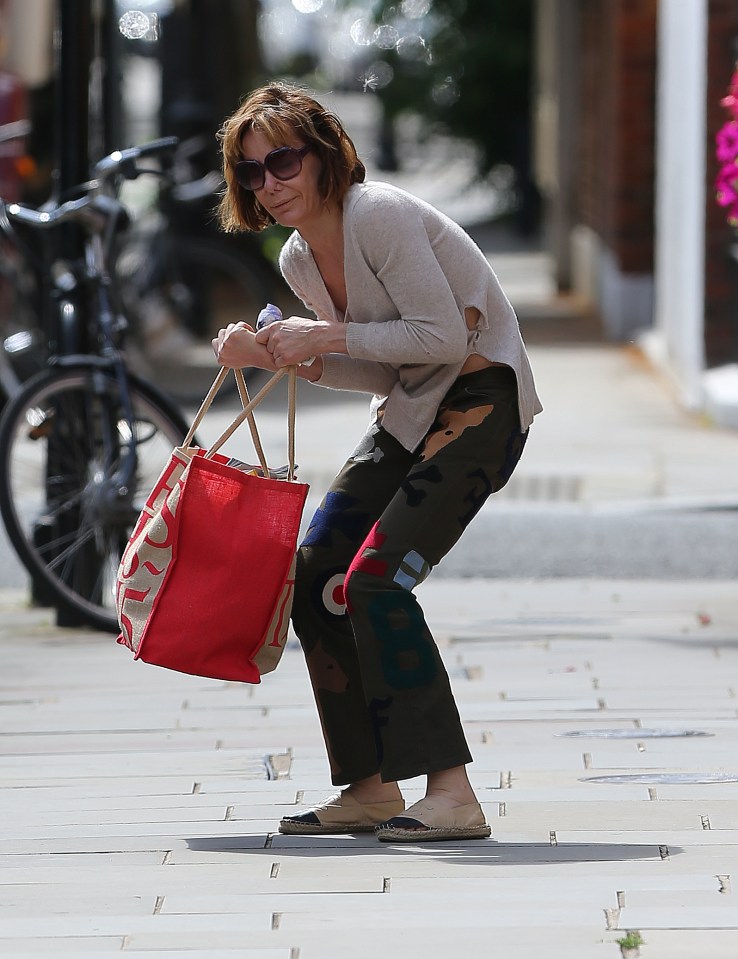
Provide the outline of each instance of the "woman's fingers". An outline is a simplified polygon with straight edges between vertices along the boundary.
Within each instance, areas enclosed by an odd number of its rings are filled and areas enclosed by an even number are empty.
[[[211,341],[218,365],[233,368],[256,367],[272,371],[276,369],[273,357],[265,347],[257,342],[253,327],[242,321],[220,329],[216,338]]]
[[[239,321],[219,330],[217,335],[212,341],[212,346],[216,357],[222,365],[228,365],[227,358],[230,353],[234,350],[242,349],[245,347],[243,333],[253,333],[253,327],[243,321]]]

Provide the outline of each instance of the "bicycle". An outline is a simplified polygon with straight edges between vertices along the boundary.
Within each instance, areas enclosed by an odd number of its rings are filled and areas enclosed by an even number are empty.
[[[22,252],[17,242],[12,242],[2,230],[0,234],[0,410],[8,397],[17,393],[24,381],[44,367],[46,358],[40,324],[39,282],[28,260],[36,260],[36,254],[28,248]],[[0,125],[0,156],[6,164],[12,162],[16,171],[15,178],[19,184],[24,177],[23,169],[32,163],[23,151],[24,140],[30,129],[29,121],[14,121]]]
[[[212,341],[221,327],[258,314],[264,303],[285,298],[285,287],[280,275],[262,251],[258,240],[249,235],[225,235],[216,228],[213,204],[223,184],[220,174],[206,168],[198,158],[208,154],[208,138],[194,137],[181,143],[163,166],[157,203],[135,222],[118,253],[116,267],[123,307],[132,326],[131,362],[146,375],[155,369],[157,381],[178,401],[191,403],[203,396],[212,379]],[[230,380],[220,395],[221,399],[236,387]]]
[[[8,401],[0,422],[0,510],[10,541],[32,578],[34,601],[56,607],[60,626],[86,624],[102,630],[117,630],[115,583],[120,558],[145,500],[172,451],[187,432],[187,424],[173,403],[150,383],[129,371],[122,351],[126,322],[116,308],[116,286],[110,270],[116,238],[128,227],[128,214],[118,195],[122,182],[156,170],[141,165],[140,160],[164,156],[177,145],[174,137],[113,153],[95,164],[92,180],[70,191],[74,199],[52,201],[39,208],[0,202],[0,223],[7,237],[20,224],[34,232],[57,231],[71,224],[81,231],[84,256],[80,261],[55,261],[51,273],[53,307],[51,339],[56,348],[47,369],[29,379]]]

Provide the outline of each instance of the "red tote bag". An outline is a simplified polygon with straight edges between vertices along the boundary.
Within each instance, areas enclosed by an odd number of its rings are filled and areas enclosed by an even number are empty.
[[[188,446],[227,371],[221,371],[201,408],[182,447],[177,448],[152,491],[123,556],[118,573],[117,605],[121,632],[118,640],[144,662],[195,675],[257,684],[262,674],[276,668],[286,640],[293,591],[296,544],[308,486],[294,481],[294,427],[296,374],[293,367],[289,374],[289,464],[285,480],[268,471],[251,412],[287,371],[277,372],[251,402],[241,375],[237,376],[245,408],[208,451]],[[216,453],[243,421],[248,420],[261,465],[254,468]]]

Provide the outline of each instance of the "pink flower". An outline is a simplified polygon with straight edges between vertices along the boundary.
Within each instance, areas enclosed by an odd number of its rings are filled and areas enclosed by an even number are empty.
[[[729,207],[726,214],[727,218],[729,224],[734,227],[738,226],[738,201]]]
[[[720,166],[715,182],[716,201],[725,211],[726,217],[731,226],[738,229],[738,64],[735,69],[731,78],[727,95],[721,100],[721,104],[729,113],[731,117],[721,128],[716,135],[716,157]]]
[[[720,100],[721,105],[730,111],[734,118],[738,116],[738,99],[732,93]]]
[[[734,164],[729,164],[722,167],[718,173],[715,183],[716,197],[718,204],[723,207],[728,207],[738,202],[738,167]]]
[[[738,69],[736,69],[731,78],[728,94],[725,98],[721,100],[721,105],[730,111],[734,119],[738,119]]]
[[[724,164],[719,170],[715,182],[716,190],[720,193],[738,192],[738,165],[735,163]]]
[[[724,124],[716,135],[716,155],[719,162],[724,163],[729,163],[734,161],[738,156],[738,121],[732,120]]]

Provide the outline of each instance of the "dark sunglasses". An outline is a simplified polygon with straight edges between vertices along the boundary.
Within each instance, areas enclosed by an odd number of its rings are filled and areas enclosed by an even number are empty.
[[[311,144],[298,149],[291,147],[280,147],[270,152],[265,158],[264,163],[254,160],[244,160],[237,162],[234,169],[236,180],[245,190],[253,191],[259,190],[264,186],[266,170],[279,181],[286,181],[295,177],[301,172],[304,155],[311,150]]]

